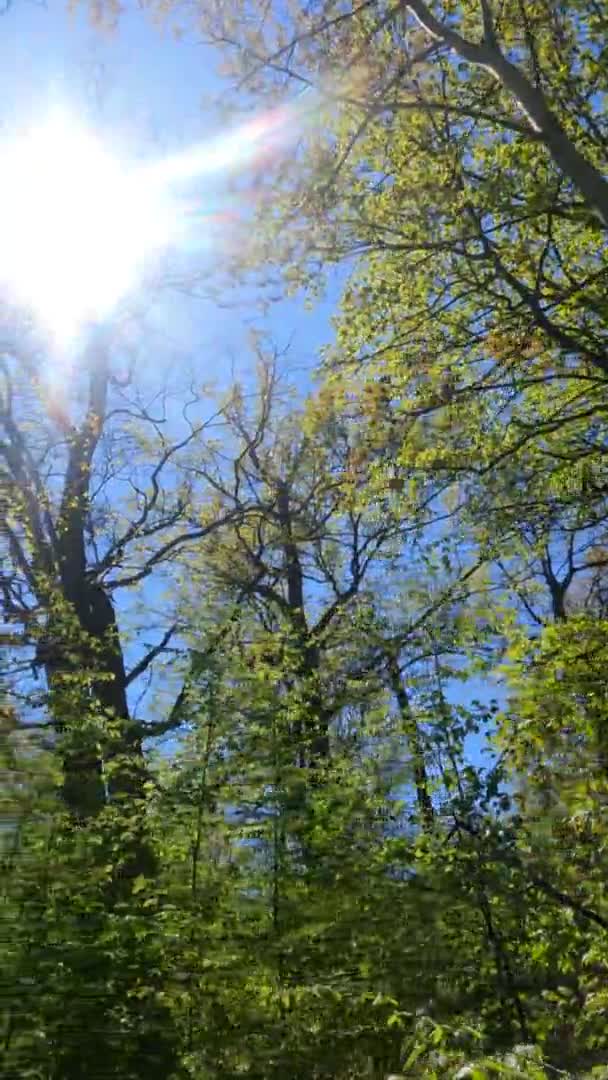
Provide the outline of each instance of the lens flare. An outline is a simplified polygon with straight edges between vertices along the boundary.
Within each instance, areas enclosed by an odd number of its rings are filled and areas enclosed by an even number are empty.
[[[107,317],[120,299],[134,287],[152,254],[184,240],[184,230],[204,229],[204,212],[193,223],[191,211],[185,211],[180,189],[202,179],[252,167],[281,151],[294,136],[305,113],[301,103],[272,110],[224,134],[150,165],[127,168],[107,152],[99,140],[70,119],[66,113],[57,109],[43,126],[4,145],[0,175],[0,288],[7,299],[30,309],[58,340],[72,339],[86,323]]]
[[[146,255],[169,239],[169,212],[153,189],[146,190],[113,159],[93,137],[70,122],[62,114],[54,114],[44,126],[16,141],[4,149],[0,179],[0,280],[6,293],[16,302],[31,307],[40,320],[60,338],[69,336],[86,320],[104,317],[132,282]]]

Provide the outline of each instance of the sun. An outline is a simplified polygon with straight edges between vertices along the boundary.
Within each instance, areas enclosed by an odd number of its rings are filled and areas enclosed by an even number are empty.
[[[150,253],[169,242],[171,227],[169,206],[158,185],[142,183],[141,170],[124,168],[93,135],[78,126],[62,111],[55,111],[44,125],[4,145],[0,175],[0,287],[7,298],[30,309],[55,337],[64,340],[73,337],[88,322],[103,319],[134,284]]]
[[[96,324],[110,316],[118,301],[136,285],[152,253],[172,247],[203,245],[209,236],[210,215],[204,211],[206,196],[197,189],[200,211],[193,216],[186,208],[183,189],[224,175],[259,167],[295,137],[311,108],[308,97],[303,104],[275,109],[157,162],[127,166],[107,151],[100,139],[73,120],[67,111],[57,108],[40,127],[0,144],[0,297],[29,310],[61,345],[76,338],[87,324]]]

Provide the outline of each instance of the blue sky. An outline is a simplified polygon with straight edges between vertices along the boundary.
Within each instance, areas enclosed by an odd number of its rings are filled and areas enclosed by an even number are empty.
[[[35,124],[55,103],[66,107],[75,118],[97,129],[114,151],[130,158],[155,158],[200,142],[217,133],[217,121],[205,102],[220,89],[214,74],[219,59],[212,49],[189,38],[177,41],[169,31],[153,24],[151,17],[132,6],[122,17],[116,30],[104,35],[89,25],[84,7],[71,15],[63,5],[50,2],[50,6],[19,0],[1,19],[0,54],[3,75],[4,131],[18,124]],[[310,314],[299,301],[281,302],[264,318],[252,308],[221,309],[214,304],[165,298],[157,313],[157,325],[167,329],[167,338],[188,352],[199,349],[205,356],[205,378],[221,378],[229,353],[245,357],[245,332],[254,324],[264,329],[281,350],[290,344],[289,364],[297,373],[301,387],[307,385],[302,370],[311,371],[320,347],[331,335],[329,317],[336,293]],[[199,187],[203,201],[207,193],[211,210],[222,196],[226,178],[208,180],[207,192]],[[218,370],[207,370],[211,356]],[[162,335],[158,336],[157,347],[162,348]]]

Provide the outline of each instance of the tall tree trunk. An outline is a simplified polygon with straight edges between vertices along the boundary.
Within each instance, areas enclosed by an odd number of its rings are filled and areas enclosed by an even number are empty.
[[[318,647],[311,641],[305,613],[303,575],[297,543],[294,539],[289,489],[287,482],[279,482],[277,489],[277,505],[282,541],[287,587],[287,598],[293,630],[293,641],[298,654],[296,678],[302,691],[304,718],[296,734],[299,744],[299,764],[314,767],[329,756],[329,722],[330,716],[324,706],[319,681],[320,656]]]
[[[408,695],[404,685],[396,656],[389,656],[387,664],[390,686],[398,705],[404,731],[407,735],[410,752],[412,756],[414,779],[418,807],[423,825],[426,829],[432,828],[434,821],[434,811],[430,792],[424,752],[417,723],[412,711]]]

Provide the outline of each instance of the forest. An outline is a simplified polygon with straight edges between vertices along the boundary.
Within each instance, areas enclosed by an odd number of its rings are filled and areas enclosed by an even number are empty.
[[[41,135],[24,85],[23,112],[3,121],[0,148],[0,875],[2,893],[0,1075],[7,1080],[494,1080],[608,1080],[608,3],[604,0],[146,0],[129,10],[112,0],[81,0],[72,17],[112,55],[129,25],[148,28],[136,62],[162,96],[155,65],[170,47],[177,80],[212,67],[208,141],[144,150],[125,180],[105,130],[55,117]],[[46,33],[60,12],[14,0],[0,14],[0,38],[29,17]],[[239,336],[202,349],[201,297]],[[169,342],[189,318],[194,327],[185,358]],[[190,205],[215,185],[202,227]],[[164,199],[169,184],[190,183],[188,198]]]

